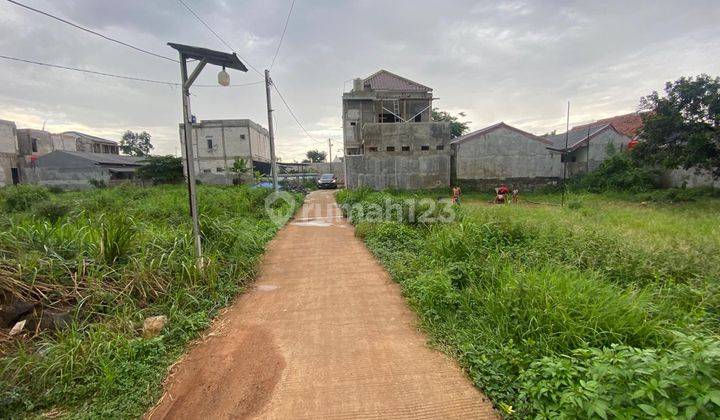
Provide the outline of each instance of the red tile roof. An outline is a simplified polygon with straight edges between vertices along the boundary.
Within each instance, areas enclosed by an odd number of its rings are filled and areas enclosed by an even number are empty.
[[[364,85],[369,85],[372,90],[405,91],[413,91],[428,92],[433,90],[428,87],[413,81],[397,75],[385,70],[381,70],[363,80]]]
[[[594,127],[610,124],[620,133],[628,137],[633,138],[638,135],[641,130],[643,125],[642,118],[640,113],[631,113],[598,120],[592,123],[573,127],[571,131],[580,130],[587,130],[589,125]]]

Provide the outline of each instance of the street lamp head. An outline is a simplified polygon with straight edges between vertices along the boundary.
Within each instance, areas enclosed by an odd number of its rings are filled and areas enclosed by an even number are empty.
[[[218,81],[219,85],[224,86],[228,86],[230,82],[230,77],[224,66],[223,65],[223,69],[218,73]]]

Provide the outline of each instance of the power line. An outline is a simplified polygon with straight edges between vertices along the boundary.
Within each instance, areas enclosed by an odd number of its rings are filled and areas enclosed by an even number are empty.
[[[265,76],[261,72],[249,63],[247,59],[242,56],[228,43],[215,31],[183,0],[178,0],[192,15],[214,35],[219,41],[236,54],[251,68],[260,75]]]
[[[59,17],[13,0],[6,0],[9,2],[25,9],[38,13],[56,20],[81,30],[100,37],[104,39],[152,56],[166,60],[178,63],[178,60],[149,51],[110,37],[97,32],[74,23]]]
[[[281,100],[284,104],[290,114],[298,125],[303,131],[307,137],[316,142],[323,143],[324,142],[313,137],[305,128],[299,120],[283,96],[280,92],[274,81],[271,83]]]
[[[142,82],[165,85],[168,86],[180,86],[180,83],[157,80],[132,76],[120,75],[85,69],[53,64],[30,60],[13,57],[2,55],[0,55],[0,58],[13,61],[38,65],[48,67],[74,71],[96,75],[121,79]],[[258,81],[233,85],[229,86],[236,87],[247,86],[260,84],[265,82],[264,81]],[[205,85],[199,84],[194,87],[219,87],[219,85]]]
[[[292,1],[287,17],[285,21],[284,27],[274,55],[270,66],[270,70],[271,70],[275,62],[282,44],[288,25],[293,9],[296,0],[292,0]]]

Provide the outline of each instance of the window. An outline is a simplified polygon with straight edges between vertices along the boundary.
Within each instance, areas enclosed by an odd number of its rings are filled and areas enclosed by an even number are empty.
[[[398,122],[397,117],[394,115],[390,113],[381,113],[383,114],[379,114],[378,119],[380,123],[393,123]]]
[[[444,145],[437,145],[436,148],[436,150],[440,150],[438,151],[444,150]]]
[[[221,167],[217,167],[216,170],[216,172],[220,173],[224,172],[224,168]]]
[[[240,138],[241,140],[245,140],[246,138],[245,134],[240,134]]]
[[[38,152],[38,148],[37,139],[35,138],[31,138],[31,146],[32,152]]]
[[[353,122],[350,122],[350,126],[354,126],[352,127],[356,126],[357,123],[355,121],[351,121]]]
[[[422,116],[421,114],[414,116],[414,122],[421,122],[422,120]]]
[[[102,145],[102,153],[106,154],[110,153],[109,146],[107,145]]]
[[[421,150],[423,151],[427,151],[431,149],[429,147],[428,145],[425,145],[421,146]]]
[[[401,149],[403,151],[410,151],[410,146],[402,146]]]
[[[571,162],[576,162],[576,157],[575,155],[571,155],[561,154],[561,162],[568,162],[573,163]]]
[[[346,155],[359,155],[360,153],[360,149],[358,148],[348,148],[346,152]]]
[[[378,150],[378,148],[377,147],[371,146],[372,147],[368,147],[368,151],[371,152],[377,152]]]
[[[206,138],[207,145],[207,149],[210,150],[214,149],[213,148],[213,139],[211,138]]]
[[[202,172],[205,173],[211,173],[211,170],[209,169],[203,169]]]
[[[386,149],[387,152],[393,152],[395,151],[395,147],[393,146],[387,146]]]
[[[101,151],[101,149],[100,144],[95,143],[94,145],[93,143],[93,152],[96,153],[100,153]]]

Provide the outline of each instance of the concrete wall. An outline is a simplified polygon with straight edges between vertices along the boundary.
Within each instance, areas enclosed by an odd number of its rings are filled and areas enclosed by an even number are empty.
[[[484,185],[498,185],[503,182],[508,183],[511,179],[514,184],[522,184],[524,188],[551,183],[562,175],[562,164],[559,152],[554,152],[547,149],[549,145],[518,131],[501,127],[494,130],[454,145],[455,153],[455,175],[458,183],[469,185],[476,185],[484,189]]]
[[[27,169],[24,173],[26,181],[30,183],[47,186],[54,186],[69,190],[81,190],[94,188],[89,181],[95,179],[103,181],[109,185],[111,176],[108,170],[98,166],[86,166],[88,167],[68,168],[42,168],[36,167]]]
[[[249,165],[251,161],[262,162],[270,162],[270,152],[268,132],[264,128],[249,120],[212,120],[194,124],[192,144],[194,157],[194,166],[197,177],[202,183],[232,185],[235,175],[229,171],[236,159],[245,159]],[[182,123],[179,132],[182,146],[181,150],[184,158],[184,145],[185,137]],[[210,139],[213,147],[207,147]]]
[[[346,168],[346,184],[348,188],[367,187],[375,189],[393,188],[406,189],[423,189],[445,187],[450,185],[450,127],[448,123],[386,123],[382,124],[365,124],[362,128],[362,133],[365,144],[365,154],[358,156],[345,156]],[[388,151],[387,147],[392,147],[395,151]],[[405,146],[410,150],[402,150]],[[429,150],[422,150],[425,146]]]
[[[344,184],[345,182],[345,167],[344,162],[327,162],[323,163],[313,163],[307,166],[319,174],[330,173],[334,175],[339,183]]]
[[[709,187],[720,188],[720,179],[714,179],[710,173],[706,171],[696,171],[692,169],[687,170],[685,169],[676,169],[668,172],[663,182],[668,186],[673,187],[687,187],[691,188],[700,187]]]
[[[590,139],[589,156],[588,162],[588,148],[586,144],[579,146],[575,151],[570,154],[570,160],[568,163],[568,177],[593,171],[598,168],[603,161],[610,157],[611,148],[616,152],[627,150],[627,145],[631,139],[613,130],[608,129],[595,136]],[[574,163],[572,160],[574,156]]]
[[[10,121],[0,120],[0,186],[12,185],[12,169],[18,167],[17,130],[15,123]]]

